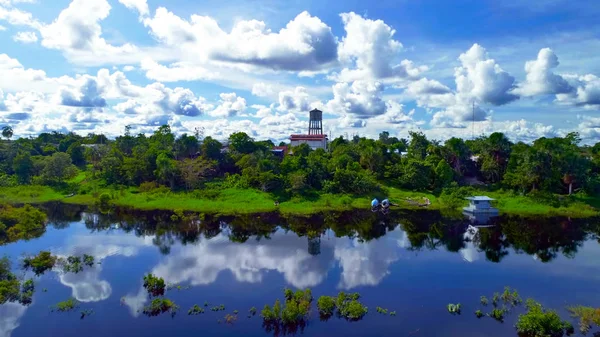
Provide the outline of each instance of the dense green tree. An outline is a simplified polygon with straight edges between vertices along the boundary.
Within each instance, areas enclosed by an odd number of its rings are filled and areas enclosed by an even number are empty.
[[[443,188],[449,186],[452,181],[454,181],[454,172],[452,168],[445,160],[440,160],[435,169],[435,186],[439,188]]]
[[[73,142],[69,147],[66,152],[70,155],[71,160],[74,165],[79,166],[84,166],[86,162],[85,161],[84,149],[83,148],[80,142]]]
[[[34,172],[34,166],[33,162],[29,153],[21,153],[16,156],[13,162],[13,169],[16,175],[20,184],[29,184],[32,176]]]
[[[8,140],[12,138],[13,134],[13,130],[12,127],[7,125],[2,128],[2,136]]]
[[[232,150],[242,154],[249,154],[255,150],[255,145],[253,139],[244,132],[237,132],[230,135],[229,140],[229,145]]]
[[[45,162],[45,166],[43,170],[42,174],[45,180],[51,183],[62,183],[66,179],[72,178],[76,175],[77,171],[76,167],[72,163],[70,156],[67,153],[58,152],[47,158]]]
[[[163,152],[158,155],[156,161],[156,169],[155,174],[158,180],[163,183],[168,183],[172,189],[175,187],[175,180],[177,173],[177,168],[176,161],[170,158],[168,154]]]
[[[427,150],[430,144],[430,142],[422,132],[416,132],[410,131],[409,134],[411,138],[410,142],[408,146],[408,155],[412,158],[419,160],[425,160],[427,154]]]

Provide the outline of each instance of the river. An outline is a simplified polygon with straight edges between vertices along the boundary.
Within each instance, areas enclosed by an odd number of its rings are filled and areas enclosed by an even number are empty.
[[[490,227],[470,228],[467,220],[446,218],[436,212],[410,212],[379,215],[368,212],[317,215],[309,218],[280,216],[275,214],[250,215],[239,217],[172,217],[171,213],[121,211],[110,214],[89,213],[82,208],[51,204],[47,209],[50,221],[45,233],[38,238],[0,246],[0,253],[14,261],[46,249],[59,256],[90,254],[99,263],[78,273],[65,273],[55,270],[36,278],[36,290],[31,306],[9,303],[0,306],[0,337],[61,336],[107,337],[113,336],[268,336],[289,334],[312,336],[517,336],[514,326],[521,309],[512,310],[502,324],[488,317],[477,319],[473,313],[476,309],[490,310],[479,303],[480,296],[501,292],[505,285],[517,289],[523,298],[533,298],[567,318],[566,306],[576,304],[600,306],[600,225],[598,219],[574,220],[563,218],[538,219],[507,217],[492,219]],[[295,289],[311,288],[313,296],[336,295],[339,291],[359,292],[369,312],[361,321],[351,322],[335,317],[321,322],[314,304],[309,321],[297,331],[268,331],[263,327],[260,312],[263,306],[283,297],[284,287]],[[150,272],[181,288],[168,290],[166,295],[182,308],[175,316],[146,317],[140,310],[151,301],[141,283],[143,276]],[[70,297],[82,302],[80,309],[92,309],[94,313],[82,320],[78,311],[66,313],[51,312],[50,307]],[[186,311],[195,304],[203,306],[205,302],[215,305],[225,304],[226,310],[189,316]],[[462,303],[462,315],[449,315],[447,303]],[[233,325],[217,322],[235,310],[240,311]],[[377,314],[377,306],[396,312],[396,316]],[[259,308],[256,316],[247,318],[250,307]]]

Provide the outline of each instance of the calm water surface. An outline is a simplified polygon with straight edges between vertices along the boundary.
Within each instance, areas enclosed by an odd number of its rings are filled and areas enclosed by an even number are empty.
[[[480,295],[490,296],[507,285],[518,289],[522,297],[531,297],[567,316],[564,307],[569,304],[600,305],[600,255],[598,220],[577,221],[566,219],[497,219],[492,227],[469,231],[466,221],[445,219],[434,213],[394,214],[384,218],[370,213],[317,216],[310,219],[294,218],[285,219],[270,215],[184,221],[175,224],[168,214],[123,214],[108,216],[55,208],[49,211],[52,223],[40,238],[0,246],[0,253],[16,261],[26,255],[49,249],[58,256],[91,254],[101,263],[76,274],[52,271],[36,279],[36,291],[31,306],[10,303],[0,306],[0,337],[43,336],[270,336],[278,333],[264,330],[260,316],[246,318],[247,310],[254,306],[259,309],[281,297],[283,288],[311,288],[314,296],[333,295],[340,291],[360,292],[363,303],[369,307],[369,314],[360,322],[349,322],[335,317],[326,322],[320,322],[315,307],[307,325],[294,334],[308,336],[517,336],[513,327],[519,311],[511,312],[503,324],[488,318],[478,320],[472,313],[479,308]],[[166,282],[191,287],[183,290],[171,290],[165,295],[182,307],[176,316],[145,317],[139,310],[150,301],[141,283],[143,275],[150,272],[164,278]],[[94,309],[94,315],[81,320],[78,311],[67,313],[50,312],[49,307],[72,296],[81,302],[81,309]],[[188,316],[186,311],[195,304],[202,306],[206,300],[212,305],[224,304],[227,311]],[[240,310],[239,320],[230,326],[217,321],[234,310]],[[455,317],[447,313],[446,304],[462,302],[463,314]],[[398,313],[396,317],[379,315],[374,311],[377,305]]]

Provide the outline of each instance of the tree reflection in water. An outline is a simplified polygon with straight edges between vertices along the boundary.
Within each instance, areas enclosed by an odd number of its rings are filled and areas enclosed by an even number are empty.
[[[320,238],[329,231],[338,238],[347,237],[364,243],[377,239],[398,228],[405,232],[409,243],[407,249],[414,251],[443,249],[450,252],[464,251],[472,243],[478,252],[484,252],[487,260],[497,263],[509,254],[511,248],[516,253],[524,253],[535,257],[542,262],[548,262],[560,255],[570,258],[574,257],[585,240],[592,239],[600,242],[600,221],[595,219],[543,218],[503,216],[491,219],[487,227],[479,228],[475,235],[465,234],[470,222],[461,217],[449,218],[436,211],[393,212],[386,215],[369,212],[331,212],[308,216],[288,216],[275,213],[254,214],[235,216],[217,216],[194,213],[159,211],[142,211],[127,209],[115,209],[109,214],[86,212],[79,206],[50,204],[45,206],[50,223],[59,228],[65,227],[68,222],[83,220],[87,228],[93,231],[109,231],[117,229],[140,236],[153,236],[153,243],[165,255],[169,254],[171,246],[178,242],[184,245],[198,243],[201,239],[209,240],[221,234],[226,235],[231,242],[244,243],[250,240],[269,240],[277,230],[291,231],[299,236],[307,238],[307,248],[311,255],[318,255],[320,251]]]

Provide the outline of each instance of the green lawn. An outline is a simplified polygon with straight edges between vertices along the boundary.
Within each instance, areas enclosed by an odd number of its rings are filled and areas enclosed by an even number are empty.
[[[230,188],[221,190],[198,193],[172,192],[163,190],[158,192],[138,192],[137,188],[118,190],[107,188],[95,188],[86,194],[79,194],[69,197],[46,186],[20,186],[0,188],[0,202],[15,203],[42,203],[52,201],[61,201],[67,203],[85,205],[95,205],[99,196],[105,193],[111,196],[110,204],[146,210],[160,209],[165,210],[173,210],[177,209],[207,213],[222,214],[244,214],[277,211],[287,214],[308,215],[325,211],[340,211],[356,209],[369,209],[372,196],[364,197],[354,197],[346,195],[323,194],[311,199],[294,198],[275,207],[273,198],[270,194],[255,190]],[[497,199],[496,205],[502,213],[520,215],[588,217],[600,215],[598,209],[591,206],[600,204],[600,198],[577,197],[566,207],[554,207],[533,200],[525,196],[518,196],[508,192],[483,192],[481,193]],[[397,204],[399,209],[424,209],[413,203],[409,203],[408,199],[422,204],[427,197],[432,203],[425,209],[444,210],[441,204],[434,194],[402,190],[397,188],[388,188],[390,201]],[[85,183],[85,172],[81,172],[74,179]]]

